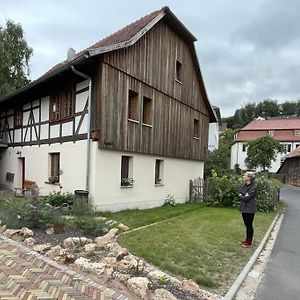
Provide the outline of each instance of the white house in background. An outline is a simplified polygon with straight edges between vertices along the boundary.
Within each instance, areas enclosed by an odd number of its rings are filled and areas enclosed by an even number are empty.
[[[169,193],[178,201],[185,201],[189,195],[189,180],[203,176],[204,159],[207,151],[209,123],[217,121],[206,93],[194,45],[196,39],[168,8],[165,7],[142,18],[77,54],[70,50],[68,60],[55,66],[43,76],[0,100],[0,184],[12,189],[17,188],[23,189],[26,184],[36,183],[42,195],[53,191],[72,192],[80,188],[87,191],[96,210],[109,210],[114,211],[129,208],[142,208],[161,205]]]
[[[213,109],[217,118],[217,122],[210,123],[209,126],[208,148],[209,151],[212,151],[219,148],[219,136],[220,132],[219,131],[221,120],[220,108],[213,105]]]
[[[246,170],[245,160],[247,151],[245,143],[267,135],[271,136],[276,140],[283,144],[287,152],[288,153],[292,151],[297,148],[300,144],[300,119],[293,118],[285,119],[273,118],[265,120],[265,119],[260,118],[254,120],[244,127],[237,132],[234,138],[234,142],[231,148],[231,168],[233,169],[236,163],[242,170]],[[281,165],[286,154],[282,153],[277,156],[276,160],[272,163],[270,171],[273,172],[277,172],[277,171]]]

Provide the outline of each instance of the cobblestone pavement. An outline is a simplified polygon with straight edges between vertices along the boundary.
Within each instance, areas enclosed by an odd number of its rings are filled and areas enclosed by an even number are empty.
[[[111,300],[115,299],[120,300],[129,299],[118,292],[105,287],[84,275],[77,272],[29,249],[23,246],[19,243],[0,235],[0,300],[20,300],[26,299],[31,300],[35,299],[52,300],[56,299],[65,300],[83,300],[88,299]]]

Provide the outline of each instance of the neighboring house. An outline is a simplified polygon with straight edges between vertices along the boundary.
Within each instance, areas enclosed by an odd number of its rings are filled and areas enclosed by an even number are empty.
[[[12,189],[24,187],[25,182],[35,182],[43,195],[53,191],[72,192],[77,189],[87,190],[94,206],[98,210],[117,210],[136,207],[140,208],[161,205],[168,194],[174,196],[177,201],[184,201],[189,195],[189,180],[203,176],[204,159],[207,151],[209,123],[217,121],[206,94],[194,45],[196,39],[174,15],[167,6],[140,19],[83,51],[76,54],[69,50],[69,60],[57,65],[43,76],[0,100],[0,183]]]
[[[297,147],[297,148],[285,156],[285,159],[283,163],[277,172],[277,174],[284,176],[284,182],[288,184],[298,186],[300,187],[300,146]]]
[[[212,106],[216,116],[217,120],[217,122],[210,123],[209,128],[208,148],[209,151],[212,151],[219,148],[219,134],[220,134],[219,130],[221,122],[221,116],[219,107],[217,107],[213,105],[214,106]]]
[[[268,135],[272,136],[276,140],[283,144],[287,154],[297,148],[300,144],[300,119],[291,118],[289,119],[279,119],[274,118],[265,120],[261,118],[254,120],[244,127],[237,132],[234,138],[234,142],[231,148],[231,168],[234,168],[235,164],[239,164],[239,166],[242,170],[246,170],[245,159],[247,155],[246,142],[252,141],[258,138]],[[285,153],[282,153],[277,155],[276,161],[273,162],[269,171],[276,172],[279,168],[284,159]]]

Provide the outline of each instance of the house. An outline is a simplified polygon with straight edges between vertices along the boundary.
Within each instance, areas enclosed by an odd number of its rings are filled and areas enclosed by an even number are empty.
[[[220,108],[216,106],[212,105],[214,111],[217,118],[217,122],[210,123],[209,126],[208,148],[209,151],[211,151],[215,150],[219,148],[219,137],[220,131],[221,119]]]
[[[300,187],[300,146],[297,147],[297,148],[285,156],[285,160],[284,161],[276,173],[284,177],[284,182],[288,184]]]
[[[0,183],[11,189],[24,187],[24,182],[35,182],[41,194],[48,194],[53,191],[72,192],[82,190],[87,192],[96,210],[108,210],[115,211],[128,208],[141,208],[161,205],[168,194],[174,196],[177,201],[184,201],[189,195],[189,180],[203,176],[204,159],[207,151],[209,123],[217,121],[206,93],[194,45],[196,39],[173,13],[168,7],[163,7],[129,25],[77,54],[71,48],[68,52],[68,60],[55,66],[40,78],[8,95],[0,100],[0,137],[1,141],[0,160]]]
[[[265,119],[259,118],[255,119],[237,132],[234,138],[234,142],[231,148],[231,168],[233,169],[236,163],[243,170],[247,169],[245,163],[245,159],[247,155],[246,143],[248,142],[267,135],[271,136],[276,140],[283,144],[287,154],[300,146],[300,119],[292,118],[275,118]],[[282,153],[277,155],[276,161],[273,162],[270,169],[271,172],[276,172],[279,168],[284,159],[285,154]]]

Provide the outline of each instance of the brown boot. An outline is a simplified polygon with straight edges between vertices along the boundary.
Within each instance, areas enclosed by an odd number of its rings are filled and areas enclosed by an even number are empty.
[[[252,239],[246,239],[246,242],[241,244],[241,247],[244,248],[251,248],[252,246]]]

